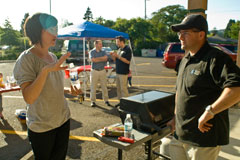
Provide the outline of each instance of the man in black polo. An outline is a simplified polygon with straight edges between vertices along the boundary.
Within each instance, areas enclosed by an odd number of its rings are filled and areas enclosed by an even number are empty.
[[[119,48],[117,53],[111,53],[111,55],[113,59],[116,63],[116,79],[117,93],[118,99],[122,98],[123,97],[128,97],[129,95],[128,96],[127,82],[129,71],[130,61],[131,63],[132,52],[129,46],[127,45],[125,45],[125,40],[122,36],[118,36],[116,39],[116,44]],[[115,105],[118,106],[119,104]]]
[[[228,108],[240,101],[240,70],[228,55],[221,51],[210,46],[206,37],[208,30],[207,22],[203,16],[199,15],[188,15],[180,24],[172,25],[172,30],[178,33],[179,39],[181,43],[181,48],[188,52],[183,58],[180,64],[179,69],[176,88],[177,88],[176,94],[175,117],[169,124],[175,129],[175,135],[170,145],[170,155],[173,160],[198,159],[214,160],[217,159],[221,145],[225,145],[229,143],[229,127]]]

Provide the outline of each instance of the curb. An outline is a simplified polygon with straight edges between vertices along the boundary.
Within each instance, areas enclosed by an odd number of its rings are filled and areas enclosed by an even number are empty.
[[[0,60],[0,63],[11,63],[16,62],[16,60]]]

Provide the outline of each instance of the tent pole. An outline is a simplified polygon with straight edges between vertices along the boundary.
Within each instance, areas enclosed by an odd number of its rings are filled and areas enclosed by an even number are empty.
[[[86,99],[86,77],[85,64],[85,37],[83,37],[83,53],[84,51],[83,56],[83,60],[84,64],[83,62],[84,66],[84,79],[83,77],[84,81],[84,96]]]
[[[90,52],[90,40],[88,38],[87,43],[87,50],[89,54]],[[86,58],[88,58],[87,63],[88,61],[88,65],[90,65],[89,57]],[[88,56],[89,56],[89,55],[88,54]]]
[[[137,86],[138,84],[138,89],[140,89],[140,84],[139,86],[140,83],[139,82],[138,73],[136,67],[136,65],[134,57],[133,50],[131,45],[130,38],[128,41],[130,49],[131,49],[132,53],[132,59],[135,76],[137,77],[137,84],[138,82]],[[144,94],[142,94],[142,100],[144,100]]]

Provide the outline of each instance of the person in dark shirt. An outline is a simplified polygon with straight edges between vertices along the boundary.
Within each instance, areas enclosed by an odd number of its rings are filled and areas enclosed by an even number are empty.
[[[179,33],[178,34],[182,49],[188,51],[181,61],[179,67],[176,87],[175,110],[175,117],[167,124],[172,126],[173,132],[175,129],[174,137],[169,145],[171,160],[207,159],[216,160],[220,151],[222,145],[227,145],[229,142],[229,125],[228,108],[240,101],[240,70],[228,55],[221,51],[210,46],[207,40],[208,25],[206,19],[200,15],[194,14],[186,16],[181,23],[171,26],[172,30]]]
[[[125,45],[125,40],[122,36],[118,36],[116,39],[116,44],[119,48],[117,52],[118,53],[112,52],[110,53],[113,59],[116,63],[116,77],[117,95],[118,99],[122,98],[123,97],[127,97],[129,96],[127,86],[128,81],[128,76],[130,64],[131,59],[132,55],[132,52],[129,46],[127,45]],[[115,105],[118,106],[119,104]]]

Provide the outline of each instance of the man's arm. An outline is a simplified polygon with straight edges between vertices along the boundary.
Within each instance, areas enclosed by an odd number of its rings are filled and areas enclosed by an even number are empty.
[[[93,58],[91,58],[91,61],[96,63],[97,62],[105,62],[109,59],[108,58],[106,54],[105,56]]]
[[[176,110],[177,98],[177,94],[176,92],[175,99],[175,103],[174,116],[172,119],[173,120],[170,120],[167,124],[168,126],[172,126],[171,127],[172,134],[175,130],[175,122]]]
[[[123,62],[127,64],[130,64],[130,61],[123,57],[119,55],[115,52],[110,54],[111,55],[113,60],[116,61],[114,60],[118,59]]]
[[[119,56],[117,58],[123,62],[127,64],[130,64],[130,60],[129,62],[126,58]]]
[[[212,109],[211,110],[213,114],[209,113],[211,112],[206,111],[202,114],[198,121],[198,127],[201,132],[206,132],[210,130],[212,126],[212,124],[207,123],[208,121],[214,117],[214,115],[215,115],[229,108],[235,104],[240,101],[240,87],[232,87],[230,88],[225,88],[220,96],[211,106]]]

